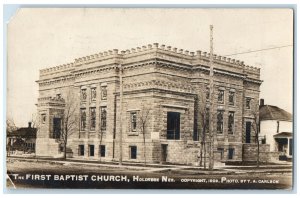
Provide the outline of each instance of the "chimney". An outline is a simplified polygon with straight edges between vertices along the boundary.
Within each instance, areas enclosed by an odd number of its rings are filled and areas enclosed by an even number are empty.
[[[31,124],[33,123],[29,122],[28,123],[28,128],[31,128]]]
[[[264,99],[260,99],[260,106],[259,104],[260,107],[264,106]]]

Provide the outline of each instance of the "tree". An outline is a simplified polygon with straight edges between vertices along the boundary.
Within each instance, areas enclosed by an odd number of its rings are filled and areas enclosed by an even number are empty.
[[[78,104],[76,98],[73,93],[71,89],[69,89],[67,93],[65,98],[63,100],[65,105],[63,113],[62,122],[62,128],[60,136],[61,143],[63,147],[63,151],[64,153],[63,158],[66,159],[67,150],[68,140],[71,135],[76,131],[76,127],[78,122],[78,115],[77,117],[76,112],[78,109]]]
[[[6,136],[8,137],[10,133],[17,130],[18,129],[15,124],[14,120],[11,118],[7,118],[6,123]],[[7,144],[6,142],[7,149],[6,147],[7,151],[7,156],[9,156],[12,149],[11,146],[12,148],[12,143],[10,139],[11,138],[7,138]]]
[[[208,157],[210,165],[212,160],[213,162],[213,156],[210,154],[214,151],[211,152],[213,141],[212,137],[214,134],[210,132],[210,119],[211,121],[212,125],[216,115],[217,114],[210,111],[210,107],[211,103],[209,102],[211,93],[208,87],[205,93],[203,91],[198,100],[200,104],[198,105],[198,109],[200,117],[201,132],[199,133],[198,134],[198,138],[200,142],[200,146],[199,155],[200,159],[199,164],[200,167],[203,164],[204,169],[206,169],[207,161],[207,154],[208,152]],[[207,152],[207,147],[209,149]],[[212,115],[211,117],[209,116]]]
[[[140,128],[142,135],[143,133],[143,137],[144,153],[143,151],[144,157],[144,165],[146,165],[146,129],[149,115],[150,111],[150,108],[143,105],[140,112],[138,119],[138,124]]]
[[[251,113],[253,117],[253,123],[252,121],[251,126],[255,134],[255,140],[257,147],[257,157],[256,155],[257,159],[256,159],[257,161],[257,167],[259,167],[260,163],[260,158],[259,160],[260,152],[260,147],[259,138],[260,126],[259,128],[260,123],[259,112],[259,106],[257,102],[257,105],[255,105],[252,111],[251,112]]]
[[[207,98],[205,98],[203,93],[200,97],[199,102],[200,100],[199,109],[201,128],[201,133],[198,133],[198,138],[200,141],[200,160],[199,165],[202,166],[202,162],[205,170],[206,168],[206,155],[207,151],[206,150],[207,134],[209,131],[208,126],[209,128],[209,109],[207,106],[207,101],[206,103]]]
[[[11,118],[7,118],[6,123],[6,130],[7,134],[12,132],[18,129],[15,124],[14,120]]]

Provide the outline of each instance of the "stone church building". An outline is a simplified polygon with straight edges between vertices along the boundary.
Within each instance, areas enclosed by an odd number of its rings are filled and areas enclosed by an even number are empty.
[[[74,158],[80,158],[89,160],[118,161],[121,153],[122,161],[135,162],[192,164],[198,161],[201,140],[205,140],[209,145],[209,134],[203,130],[208,127],[209,91],[209,53],[200,51],[192,52],[155,43],[144,46],[122,51],[116,49],[75,59],[74,62],[40,70],[40,76],[37,82],[39,86],[39,95],[37,107],[40,122],[36,142],[36,155],[41,156],[50,156],[57,157],[62,155],[61,137],[65,130],[66,122],[71,124],[68,136],[68,149]],[[246,65],[241,61],[221,56],[213,55],[214,73],[213,107],[214,151],[215,161],[243,161],[243,145],[253,143],[254,132],[251,126],[254,118],[253,112],[258,110],[260,81],[260,69]],[[66,107],[72,112],[71,118],[66,121]]]

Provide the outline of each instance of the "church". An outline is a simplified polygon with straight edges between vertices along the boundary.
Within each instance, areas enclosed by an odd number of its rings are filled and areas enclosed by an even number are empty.
[[[210,73],[209,61],[210,53],[199,51],[195,52],[155,43],[122,51],[116,49],[77,58],[73,62],[40,70],[39,78],[37,82],[39,86],[39,96],[37,106],[39,121],[36,144],[36,156],[60,157],[63,152],[61,141],[67,130],[67,149],[70,157],[88,160],[115,161],[152,163],[196,164],[199,160],[199,154],[201,147],[208,152],[208,145],[213,144],[214,159],[221,162],[236,161],[244,161],[243,146],[255,145],[255,132],[251,126],[255,118],[254,112],[258,112],[260,87],[260,69],[255,67],[246,65],[241,61],[213,54],[214,75],[213,80],[214,84],[212,92],[209,85]],[[209,132],[209,126],[210,98],[213,98],[212,115],[214,141],[210,143]]]

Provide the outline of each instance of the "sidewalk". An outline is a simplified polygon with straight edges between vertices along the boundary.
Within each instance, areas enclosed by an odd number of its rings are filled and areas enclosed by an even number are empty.
[[[146,173],[178,173],[190,175],[197,174],[201,175],[218,174],[236,174],[259,173],[264,173],[268,172],[273,173],[288,173],[292,172],[292,163],[285,162],[283,163],[268,165],[261,165],[258,169],[255,165],[249,166],[225,166],[221,164],[216,164],[213,171],[208,170],[198,166],[176,165],[172,164],[146,164],[146,166],[141,163],[128,162],[124,162],[120,165],[116,162],[102,162],[95,160],[84,161],[84,160],[75,158],[63,160],[64,159],[42,158],[31,157],[17,156],[11,156],[6,158],[8,160],[12,159],[16,160],[36,162],[46,162],[51,163],[60,164],[64,166],[77,165],[90,166],[103,167],[107,167],[115,169],[125,169],[129,171],[142,171]]]

